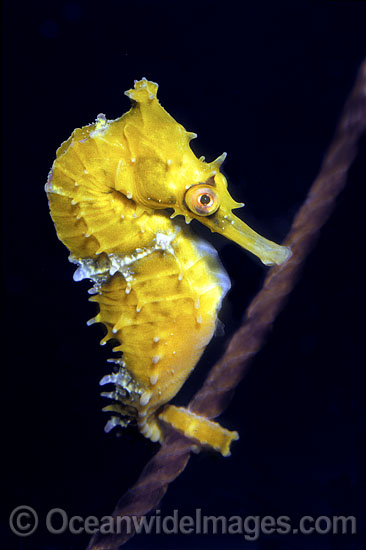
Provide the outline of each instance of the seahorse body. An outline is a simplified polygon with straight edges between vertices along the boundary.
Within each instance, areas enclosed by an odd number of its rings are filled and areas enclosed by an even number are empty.
[[[184,409],[165,404],[176,394],[198,361],[214,332],[222,299],[231,285],[212,246],[193,235],[186,224],[176,223],[172,218],[180,214],[185,216],[186,223],[195,218],[260,256],[266,264],[282,262],[289,256],[288,250],[262,238],[232,214],[231,209],[241,206],[228,195],[226,180],[219,170],[223,155],[210,164],[196,158],[188,143],[196,135],[185,131],[161,106],[156,97],[157,85],[144,79],[127,92],[133,103],[131,110],[119,119],[108,122],[104,115],[99,115],[95,123],[75,130],[70,138],[59,148],[46,185],[51,214],[59,237],[71,252],[70,260],[78,265],[74,280],[89,278],[94,282],[91,299],[99,304],[99,314],[88,323],[102,322],[108,331],[101,343],[113,338],[120,343],[113,349],[123,355],[112,360],[116,365],[114,372],[102,378],[101,385],[114,383],[114,391],[102,394],[113,400],[113,404],[105,408],[115,413],[106,426],[107,431],[118,424],[125,425],[136,419],[139,430],[153,441],[162,440],[164,422],[170,423],[201,445],[209,445],[227,455],[231,441],[239,435]]]

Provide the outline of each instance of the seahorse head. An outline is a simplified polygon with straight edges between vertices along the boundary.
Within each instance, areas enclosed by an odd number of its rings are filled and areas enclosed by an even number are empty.
[[[241,220],[233,214],[231,210],[244,206],[232,198],[227,189],[227,181],[220,168],[226,156],[225,152],[215,160],[208,163],[202,157],[198,159],[190,147],[190,141],[197,136],[193,132],[188,132],[165,111],[157,99],[157,84],[144,79],[135,82],[135,88],[125,92],[132,102],[132,108],[124,117],[124,132],[131,155],[131,164],[132,176],[129,180],[129,193],[140,209],[150,212],[157,209],[173,209],[171,217],[183,215],[188,224],[194,218],[212,231],[220,233],[256,255],[267,265],[283,263],[291,254],[288,248],[274,243],[259,235]]]

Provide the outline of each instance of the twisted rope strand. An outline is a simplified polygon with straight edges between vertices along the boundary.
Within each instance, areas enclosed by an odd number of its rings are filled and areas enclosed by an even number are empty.
[[[329,217],[335,205],[335,200],[346,184],[347,174],[357,152],[357,144],[360,137],[366,130],[366,59],[362,64],[353,90],[345,105],[343,113],[334,138],[324,160],[319,174],[312,186],[305,201],[298,212],[284,244],[292,248],[293,255],[284,265],[271,268],[260,291],[249,306],[243,324],[233,336],[223,356],[211,370],[205,382],[189,404],[189,409],[198,414],[211,418],[218,416],[224,409],[228,403],[236,386],[243,377],[251,361],[260,348],[274,321],[294,286],[298,275],[306,257],[317,239],[320,230]],[[119,501],[113,513],[113,517],[124,516],[142,517],[157,508],[169,485],[184,469],[189,459],[192,442],[169,427],[166,439],[160,449],[145,467],[137,482]],[[116,550],[128,540],[136,531],[130,532],[124,531],[114,535],[97,533],[90,542],[87,550]]]

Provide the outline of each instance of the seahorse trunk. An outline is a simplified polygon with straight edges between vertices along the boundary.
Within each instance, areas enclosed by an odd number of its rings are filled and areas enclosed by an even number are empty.
[[[138,427],[145,436],[155,440],[161,440],[162,435],[154,416],[159,407],[174,397],[198,361],[214,332],[217,319],[217,313],[222,299],[230,284],[227,276],[220,265],[215,250],[207,244],[195,239],[177,225],[173,233],[158,233],[150,247],[140,249],[129,257],[104,257],[105,264],[112,260],[114,266],[95,276],[97,294],[90,299],[99,304],[100,311],[93,321],[104,323],[108,332],[103,341],[114,338],[121,342],[113,351],[123,352],[123,363],[119,369],[131,372],[140,392],[129,399],[128,405],[135,407]],[[121,403],[121,399],[114,393],[109,396]],[[103,383],[112,382],[112,377],[103,378]],[[124,414],[118,404],[115,411]],[[80,277],[85,267],[81,267],[78,272]],[[89,264],[88,276],[92,277]],[[107,410],[114,410],[112,405]]]

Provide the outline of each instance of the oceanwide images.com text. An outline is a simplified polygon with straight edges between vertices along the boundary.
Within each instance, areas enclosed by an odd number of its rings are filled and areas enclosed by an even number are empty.
[[[317,516],[305,515],[295,522],[288,516],[283,515],[279,517],[250,515],[246,516],[216,516],[203,514],[201,509],[196,509],[192,515],[180,515],[176,508],[172,514],[163,516],[160,510],[156,510],[155,514],[147,516],[121,516],[117,517],[107,516],[100,518],[93,516],[84,517],[77,515],[69,516],[66,511],[60,508],[52,508],[42,520],[43,524],[49,533],[53,535],[58,535],[68,532],[75,535],[84,534],[92,535],[99,531],[103,535],[124,533],[144,534],[187,535],[193,534],[206,535],[222,534],[241,535],[247,540],[256,540],[262,535],[276,534],[281,535],[295,534],[308,535],[356,535],[357,528],[355,516]],[[10,529],[17,536],[24,537],[32,535],[40,526],[40,519],[34,509],[26,505],[21,505],[14,509],[9,518]]]

